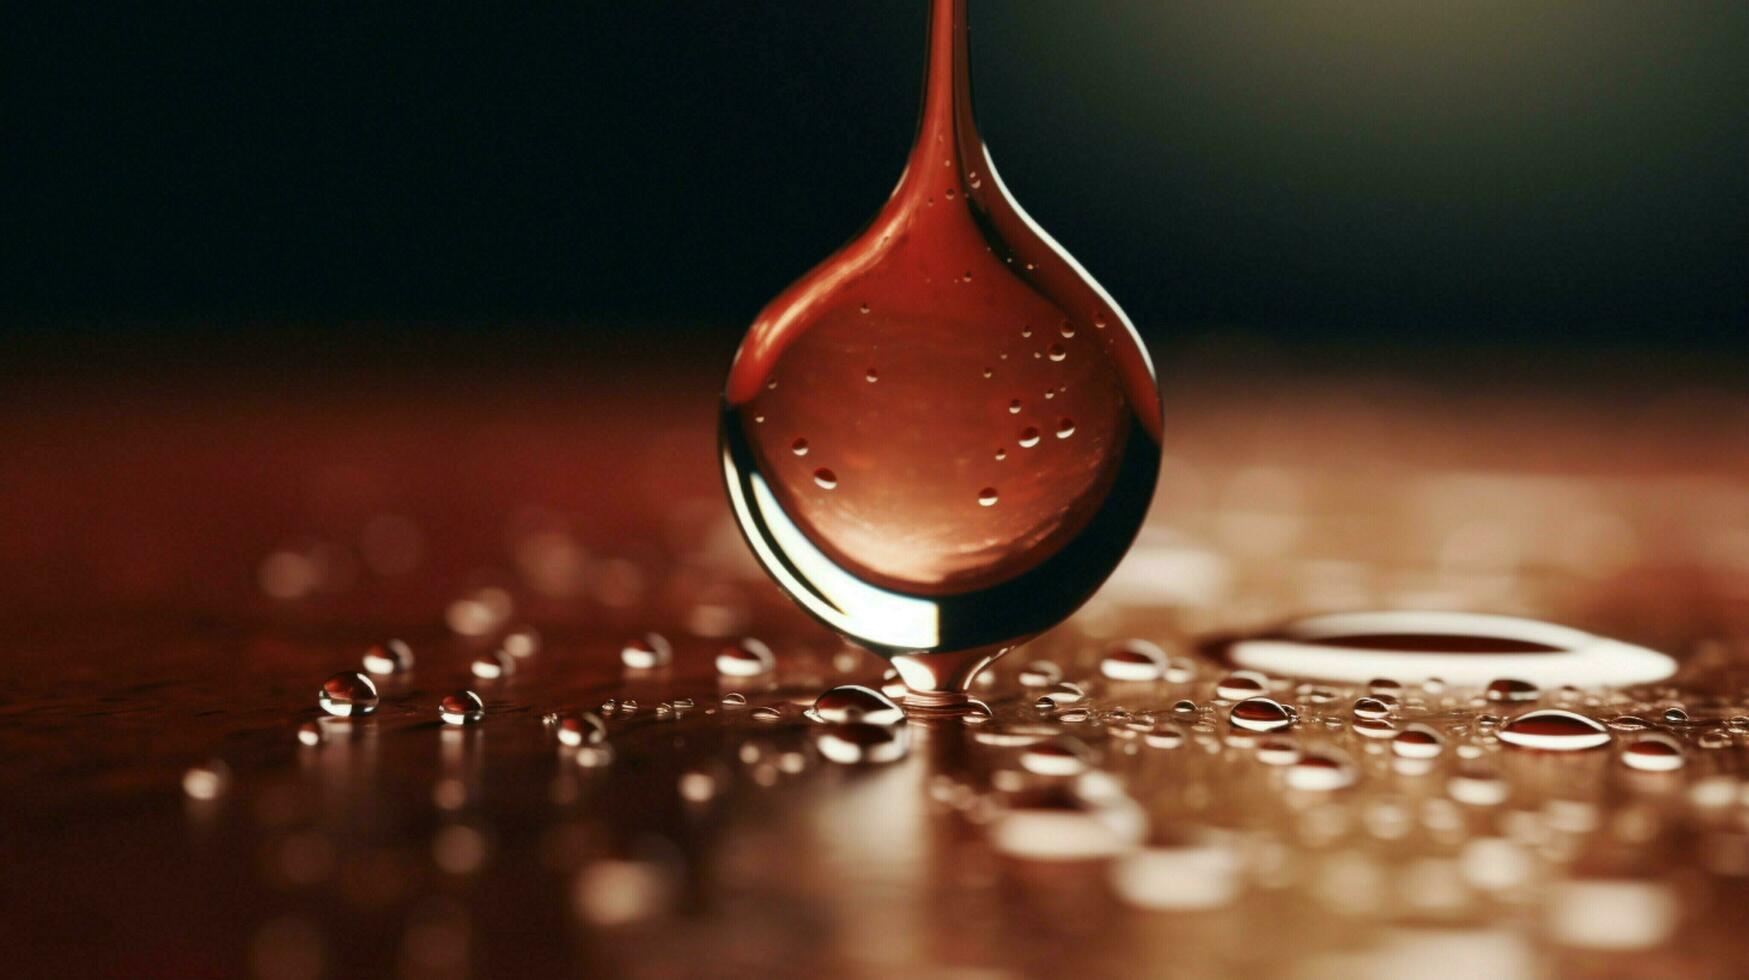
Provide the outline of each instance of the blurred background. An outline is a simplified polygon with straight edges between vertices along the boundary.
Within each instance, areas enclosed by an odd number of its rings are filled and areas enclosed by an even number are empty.
[[[897,179],[916,117],[923,30],[921,3],[769,3],[236,5],[22,4],[5,15],[9,178],[2,184],[5,322],[51,353],[66,344],[181,350],[197,358],[273,342],[294,356],[320,331],[323,361],[340,350],[391,348],[396,359],[514,342],[530,354],[581,355],[604,330],[688,332],[725,351],[764,301],[861,227]],[[1749,352],[1749,58],[1749,7],[1717,2],[1218,4],[1109,0],[1089,5],[1020,1],[972,5],[975,88],[984,134],[1013,193],[1165,346],[1225,334],[1307,353],[1391,350],[1411,362],[1441,347],[1493,346],[1558,358],[1607,348],[1683,357]]]
[[[25,568],[0,598],[58,605],[120,596],[201,603],[253,587],[254,563],[293,535],[351,542],[384,513],[421,523],[446,583],[505,560],[504,526],[529,506],[593,525],[591,548],[625,551],[629,528],[649,525],[652,486],[678,505],[721,509],[710,453],[713,399],[743,329],[766,300],[854,234],[895,183],[917,118],[924,3],[775,1],[473,5],[11,5],[3,19],[8,179],[0,183],[0,488],[22,519],[0,532],[0,551]],[[1375,516],[1401,505],[1400,525],[1280,544],[1329,559],[1379,560],[1361,545],[1389,542],[1415,562],[1434,561],[1450,528],[1429,531],[1405,479],[1462,487],[1463,473],[1557,475],[1585,494],[1622,475],[1661,480],[1727,474],[1685,537],[1647,529],[1646,540],[1700,542],[1677,557],[1686,566],[1721,551],[1749,568],[1749,544],[1718,546],[1716,528],[1741,523],[1740,452],[1749,440],[1749,5],[1711,2],[1199,4],[1114,0],[1088,5],[1019,1],[971,5],[974,85],[983,132],[1014,196],[1123,303],[1150,343],[1168,396],[1168,461],[1159,522],[1230,551],[1196,516],[1324,508],[1308,480],[1344,485],[1377,460],[1400,475],[1350,505]],[[1492,497],[1436,489],[1519,551],[1541,511],[1502,513],[1526,494],[1497,488]],[[1697,495],[1635,482],[1650,508]]]

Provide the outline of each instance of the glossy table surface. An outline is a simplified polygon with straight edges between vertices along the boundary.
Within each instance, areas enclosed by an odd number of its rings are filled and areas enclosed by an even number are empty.
[[[1506,770],[1538,821],[1575,782],[1594,786],[1572,851],[1497,892],[1461,845],[1350,830],[1318,837],[1303,822],[1443,795],[1439,786],[1374,780],[1322,807],[1291,800],[1214,737],[1158,762],[1094,725],[1074,740],[1124,787],[1150,828],[1110,855],[1046,858],[992,835],[1012,757],[977,742],[959,721],[913,721],[903,761],[848,767],[821,757],[802,707],[832,683],[879,683],[884,666],[799,616],[753,566],[721,503],[712,432],[720,357],[642,347],[564,370],[225,374],[45,373],[0,393],[0,622],[0,834],[7,863],[0,914],[9,968],[28,976],[876,975],[1365,975],[1459,965],[1495,976],[1733,976],[1748,958],[1749,827],[1735,794],[1749,739],[1701,750],[1702,728],[1676,731],[1690,762],[1663,784],[1629,779],[1603,754],[1571,772]],[[1207,700],[1220,668],[1203,663],[1194,682],[1125,694],[1102,682],[1094,665],[1106,641],[1141,636],[1189,658],[1199,637],[1323,609],[1417,606],[1482,609],[1553,619],[1669,652],[1684,661],[1680,692],[1603,693],[1590,714],[1677,700],[1723,727],[1749,686],[1749,397],[1726,387],[1419,383],[1338,373],[1249,375],[1230,369],[1167,371],[1167,459],[1151,525],[1125,570],[1071,623],[1000,662],[985,693],[1003,720],[1039,720],[1016,677],[1026,661],[1051,658],[1108,710]],[[411,673],[383,681],[375,715],[323,721],[302,745],[321,681],[390,636],[417,652]],[[1611,949],[1561,917],[1595,856],[1611,880],[1656,884],[1595,914],[1663,923]],[[540,720],[549,711],[592,710],[611,697],[639,704],[606,716],[612,760],[581,766]],[[535,627],[541,648],[496,682],[468,674],[506,627]],[[777,652],[774,676],[720,679],[712,660],[725,642],[750,634]],[[670,668],[628,673],[618,655],[626,639],[652,629],[673,641]],[[439,722],[437,699],[466,686],[483,696],[486,720],[463,729]],[[1174,879],[1225,887],[1137,890],[1137,845]],[[1463,818],[1522,845],[1540,831],[1483,807]],[[719,703],[730,690],[783,712],[774,724]],[[1656,818],[1657,833],[1632,837],[1622,823]],[[221,760],[217,788],[187,773]],[[691,697],[677,719],[656,707]]]

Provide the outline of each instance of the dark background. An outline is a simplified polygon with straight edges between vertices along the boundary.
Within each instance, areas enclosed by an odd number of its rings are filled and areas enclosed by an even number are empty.
[[[321,338],[324,356],[389,340],[398,349],[499,337],[554,347],[613,330],[686,330],[728,346],[765,300],[860,228],[895,182],[915,121],[925,9],[917,2],[586,2],[563,4],[30,4],[3,16],[7,179],[2,188],[5,322],[44,349],[71,338],[201,352],[212,338]],[[975,87],[984,135],[1015,197],[1104,283],[1156,343],[1231,334],[1278,347],[1423,351],[1452,347],[1640,351],[1691,357],[1749,353],[1749,4],[1679,2],[1313,3],[1010,2],[972,4]]]

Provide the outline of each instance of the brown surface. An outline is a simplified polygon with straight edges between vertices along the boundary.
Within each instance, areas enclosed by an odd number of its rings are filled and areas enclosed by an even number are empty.
[[[318,936],[324,975],[435,975],[457,965],[481,974],[751,974],[932,968],[1209,974],[1264,969],[1358,931],[1279,894],[1250,894],[1236,912],[1145,913],[1118,904],[1099,869],[998,859],[972,825],[928,802],[928,767],[955,766],[958,729],[929,732],[906,764],[860,773],[817,762],[767,790],[738,775],[741,743],[806,745],[795,722],[769,729],[715,715],[658,723],[649,706],[675,695],[715,704],[714,640],[688,634],[693,608],[705,587],[730,590],[781,658],[780,689],[807,699],[831,678],[878,676],[872,657],[842,676],[829,663],[836,644],[751,573],[723,519],[712,455],[716,364],[673,371],[652,359],[588,376],[315,380],[262,373],[245,382],[52,376],[10,388],[0,425],[0,554],[5,567],[0,834],[6,856],[0,926],[11,967],[26,975],[297,975],[299,936]],[[1310,608],[1436,594],[1469,605],[1533,612],[1685,654],[1703,638],[1726,641],[1699,682],[1735,692],[1749,623],[1749,408],[1735,392],[1479,391],[1336,382],[1240,385],[1168,382],[1167,466],[1156,520],[1228,566],[1229,580],[1186,608],[1122,612],[1123,629],[1164,641]],[[314,750],[296,744],[297,723],[316,717],[315,688],[386,634],[407,637],[420,659],[405,686],[385,685],[382,712]],[[464,666],[480,644],[452,637],[441,623],[447,602],[490,582],[509,586],[547,644],[510,682],[469,681]],[[624,927],[581,923],[571,897],[578,869],[657,848],[680,877],[676,900]],[[604,774],[563,763],[537,716],[630,693],[645,704],[640,716],[611,722],[619,760]],[[1740,945],[1741,878],[1704,885],[1705,910],[1660,961],[1681,975],[1714,975]],[[563,525],[589,555],[576,595],[540,595],[515,557],[530,530]],[[269,599],[257,583],[263,556],[324,541],[342,573],[302,600]],[[406,515],[424,532],[424,559],[405,575],[379,576],[359,556],[359,532],[380,514]],[[677,641],[673,672],[621,686],[618,644],[639,629],[659,629]],[[433,705],[460,685],[485,696],[489,720],[465,733],[440,730]],[[236,784],[211,804],[185,798],[178,783],[185,768],[217,756],[233,767]],[[475,829],[487,848],[477,871],[449,873],[433,862],[454,825]],[[720,773],[731,788],[705,807],[683,807],[673,787],[687,767]],[[1544,965],[1598,976],[1647,962],[1565,953]],[[459,809],[434,805],[433,790],[449,778],[467,790]],[[1054,650],[1071,663],[1082,651],[1063,639]]]

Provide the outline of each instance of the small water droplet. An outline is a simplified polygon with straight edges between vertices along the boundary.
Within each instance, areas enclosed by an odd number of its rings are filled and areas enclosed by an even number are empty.
[[[1675,739],[1661,733],[1653,733],[1642,736],[1622,748],[1621,760],[1626,766],[1643,772],[1668,772],[1680,769],[1686,764],[1681,746]]]
[[[1002,461],[1007,458],[1007,451],[1003,448],[999,448],[995,451],[994,456],[995,460]]]
[[[1048,348],[1047,352],[1049,359],[1054,362],[1060,362],[1066,359],[1067,355],[1066,349],[1059,344],[1053,344]]]
[[[1149,682],[1158,680],[1163,676],[1168,664],[1167,655],[1157,645],[1142,639],[1131,639],[1115,645],[1108,649],[1100,664],[1100,672],[1108,678],[1121,681]]]
[[[1023,407],[1022,401],[1017,398],[1009,402],[1008,410],[1010,414],[1016,414],[1020,413]]]
[[[1411,724],[1396,735],[1392,742],[1392,751],[1399,757],[1419,760],[1436,758],[1443,751],[1444,739],[1436,730],[1425,724]]]
[[[1188,699],[1180,699],[1173,704],[1171,709],[1174,714],[1181,716],[1193,716],[1197,714],[1199,709],[1195,701]]]
[[[1040,440],[1040,434],[1038,428],[1029,426],[1023,429],[1020,433],[1018,439],[1019,445],[1024,448],[1030,448],[1037,445]]]
[[[860,313],[867,314],[870,312],[870,306],[867,302],[860,304],[859,309]]]
[[[994,374],[993,369],[987,367],[983,369],[982,374],[983,378],[988,379],[992,379]]]
[[[1530,711],[1513,718],[1502,725],[1497,732],[1499,740],[1513,747],[1546,751],[1572,751],[1596,748],[1611,742],[1611,737],[1607,728],[1591,718],[1563,709],[1550,708]]]
[[[1377,739],[1393,738],[1399,733],[1395,723],[1385,718],[1361,718],[1357,717],[1351,723],[1350,727],[1353,732],[1363,737]]]
[[[1403,684],[1391,678],[1375,678],[1365,685],[1369,694],[1384,694],[1399,698],[1402,694]]]
[[[835,473],[827,468],[819,468],[814,471],[813,477],[816,484],[823,489],[830,490],[835,488],[839,483]]]
[[[1379,719],[1388,717],[1396,708],[1396,699],[1387,695],[1365,696],[1357,699],[1352,707],[1351,712],[1355,717],[1365,719]]]
[[[500,649],[478,657],[470,665],[470,671],[476,677],[486,680],[498,680],[509,676],[515,672],[516,662],[509,654]]]
[[[737,692],[730,692],[723,695],[719,702],[724,706],[731,709],[744,707],[748,704],[748,700],[744,694]]]
[[[1060,439],[1066,439],[1073,435],[1076,429],[1075,423],[1070,419],[1066,417],[1059,420],[1056,430],[1056,437]]]
[[[453,692],[445,696],[440,702],[438,708],[441,720],[447,725],[464,725],[476,723],[483,719],[485,712],[484,703],[474,691],[464,689]]]
[[[1218,682],[1215,691],[1218,696],[1224,699],[1235,701],[1267,693],[1267,677],[1254,671],[1242,670],[1232,672]]]
[[[762,706],[753,709],[749,714],[751,719],[764,723],[774,723],[782,720],[782,713],[780,709],[770,706]]]
[[[986,487],[979,491],[977,499],[979,504],[983,507],[993,507],[998,501],[998,491],[993,487]]]
[[[1620,731],[1641,731],[1651,728],[1651,723],[1636,715],[1622,715],[1608,721],[1608,727]]]
[[[1031,338],[1033,334],[1032,330],[1030,326],[1023,326],[1021,329],[1020,334],[1022,338]]]
[[[1063,338],[1068,339],[1074,337],[1076,332],[1073,325],[1070,321],[1064,320],[1060,327],[1060,333]]]
[[[774,670],[776,663],[775,655],[766,644],[756,638],[746,637],[736,643],[724,646],[716,656],[715,664],[719,675],[729,677],[752,677],[766,674]]]
[[[1683,708],[1678,706],[1668,708],[1663,714],[1662,718],[1665,723],[1675,725],[1683,725],[1689,723],[1690,717],[1687,711]]]
[[[870,383],[875,383],[878,379],[878,372],[876,368],[872,367],[867,369],[865,376],[866,380]]]
[[[366,715],[374,711],[378,703],[378,692],[373,682],[364,674],[352,671],[341,671],[326,679],[318,695],[319,706],[330,715],[341,717]]]
[[[1526,681],[1508,678],[1492,680],[1487,686],[1484,693],[1487,701],[1499,703],[1521,703],[1537,700],[1540,696],[1540,691],[1537,686]]]
[[[1235,727],[1254,732],[1270,732],[1285,728],[1293,723],[1294,718],[1282,704],[1270,698],[1261,696],[1248,698],[1237,703],[1229,710],[1229,722]]]
[[[816,699],[809,713],[810,719],[833,724],[860,722],[881,725],[893,725],[905,721],[904,712],[897,703],[881,693],[863,685],[841,685],[822,692]]]
[[[367,672],[374,675],[385,676],[404,673],[412,668],[414,661],[414,656],[410,647],[404,642],[398,639],[390,639],[372,646],[364,654],[362,665]]]
[[[807,439],[803,438],[797,438],[792,442],[791,449],[795,456],[806,456],[809,451],[809,444]]]
[[[319,745],[323,740],[323,732],[321,727],[317,722],[311,721],[299,725],[295,736],[301,745],[313,747]]]
[[[599,744],[605,741],[608,733],[605,724],[599,716],[589,712],[564,713],[557,717],[553,726],[553,734],[561,744],[571,747]]]
[[[672,660],[672,649],[665,637],[653,632],[629,639],[623,646],[620,655],[623,666],[635,670],[649,670],[667,666]]]

